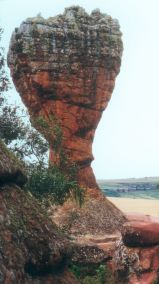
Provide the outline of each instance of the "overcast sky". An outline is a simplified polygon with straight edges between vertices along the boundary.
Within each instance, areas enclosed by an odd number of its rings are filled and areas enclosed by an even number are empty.
[[[95,159],[93,166],[94,171],[97,178],[103,178],[107,179],[112,178],[142,177],[149,176],[159,176],[159,77],[159,9],[159,0],[106,0],[92,1],[76,0],[77,1],[65,0],[56,1],[48,0],[43,1],[37,0],[0,0],[0,24],[4,29],[4,34],[3,45],[8,49],[9,40],[12,32],[20,23],[28,17],[34,16],[41,12],[42,16],[46,18],[63,12],[64,8],[73,5],[78,5],[82,6],[89,12],[96,8],[100,8],[102,12],[106,13],[119,20],[123,36],[124,50],[120,74],[117,77],[116,84],[111,101],[104,113],[97,130],[93,147],[93,151]],[[12,88],[12,101],[17,96],[16,91]]]

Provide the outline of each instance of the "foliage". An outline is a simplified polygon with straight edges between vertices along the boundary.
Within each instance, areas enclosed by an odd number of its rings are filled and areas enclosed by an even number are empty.
[[[8,145],[14,140],[23,138],[25,135],[25,130],[24,123],[19,118],[17,115],[17,109],[16,107],[12,107],[5,104],[4,103],[5,99],[3,102],[3,104],[1,104],[0,115],[0,123],[1,127],[0,138],[4,140],[4,142]]]
[[[50,203],[58,204],[62,204],[64,203],[66,199],[71,198],[75,200],[79,205],[81,207],[83,203],[84,197],[84,191],[78,186],[77,182],[68,178],[68,176],[64,175],[57,166],[54,166],[46,167],[42,164],[34,165],[36,166],[30,168],[29,174],[28,181],[25,187],[28,190],[37,198],[44,201],[45,200],[49,200],[52,202]]]
[[[8,90],[9,86],[9,80],[6,74],[5,69],[5,65],[4,50],[1,46],[0,49],[0,104],[2,100],[1,95],[3,92]],[[3,31],[0,27],[0,41],[2,36]]]
[[[70,267],[70,269],[75,275],[79,280],[81,284],[103,284],[107,283],[108,284],[112,284],[114,283],[113,278],[113,276],[111,272],[105,264],[96,265],[96,267],[94,267],[91,265],[83,265],[71,264]]]
[[[0,138],[6,143],[10,150],[15,153],[18,157],[26,162],[41,161],[45,160],[46,153],[48,150],[48,144],[46,140],[39,134],[39,132],[32,128],[29,123],[26,123],[26,119],[27,115],[18,107],[14,107],[11,105],[7,105],[7,103],[4,99],[0,109]]]

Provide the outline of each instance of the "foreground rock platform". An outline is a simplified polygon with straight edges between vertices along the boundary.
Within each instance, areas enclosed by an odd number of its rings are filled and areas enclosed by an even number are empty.
[[[101,13],[98,9],[93,11],[89,16],[83,8],[77,6],[73,6],[64,10],[64,13],[46,20],[41,17],[29,18],[24,21],[19,28],[16,28],[11,39],[8,55],[8,63],[15,86],[28,110],[30,114],[32,122],[37,129],[43,133],[50,145],[50,159],[54,164],[61,165],[66,172],[71,166],[73,162],[77,167],[77,178],[82,187],[99,189],[90,165],[93,159],[92,150],[92,144],[97,126],[104,110],[107,106],[114,88],[116,76],[119,73],[123,48],[118,21],[105,14]],[[64,164],[64,158],[67,162],[67,168]]]

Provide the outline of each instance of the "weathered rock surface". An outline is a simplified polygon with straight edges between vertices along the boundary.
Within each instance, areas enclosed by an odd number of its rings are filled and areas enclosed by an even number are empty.
[[[111,235],[107,235],[99,237],[92,236],[88,234],[87,236],[80,236],[74,241],[79,244],[76,248],[76,245],[74,251],[72,258],[73,262],[89,264],[92,265],[100,263],[104,264],[111,269],[112,273],[112,279],[110,283],[119,284],[146,284],[159,283],[159,245],[152,245],[144,247],[143,246],[133,247],[129,247],[124,244],[120,234],[118,233]],[[127,216],[129,220],[144,220],[144,222],[150,222],[151,218],[155,220],[158,218],[156,217],[147,216],[142,214],[130,214]]]
[[[46,20],[41,17],[29,18],[21,24],[20,28],[16,28],[12,36],[8,57],[8,63],[14,83],[24,102],[28,109],[35,126],[43,133],[50,144],[50,160],[57,164],[63,163],[63,159],[68,160],[67,169],[74,162],[78,167],[78,172],[77,176],[80,184],[87,188],[98,188],[92,169],[90,165],[93,159],[92,150],[92,145],[95,131],[103,111],[107,106],[110,99],[114,86],[116,77],[119,72],[123,47],[122,44],[118,21],[105,14],[103,14],[98,10],[93,11],[91,15],[88,15],[83,8],[73,6],[64,10],[64,14]],[[42,127],[41,119],[46,120]]]
[[[115,276],[115,283],[122,284],[124,283],[129,284],[146,284],[159,283],[159,236],[158,231],[159,217],[154,217],[147,215],[134,213],[126,215],[129,222],[125,223],[123,227],[122,238],[117,241],[113,249],[112,256],[112,261],[110,262],[110,266]]]
[[[80,264],[100,264],[106,262],[113,257],[109,254],[109,251],[105,251],[102,249],[98,248],[98,246],[88,245],[81,245],[77,244],[79,245],[74,246],[74,252],[72,257],[72,261],[75,263]]]
[[[146,284],[159,283],[159,276],[158,272],[159,266],[159,246],[151,246],[146,248],[140,247],[134,248],[126,247],[121,240],[119,243],[118,241],[114,250],[113,258],[111,264],[111,268],[114,272],[115,278],[115,283],[122,284]]]
[[[68,233],[74,236],[82,236],[91,235],[95,237],[100,236],[104,237],[106,234],[110,234],[119,232],[122,228],[122,226],[126,219],[123,213],[110,202],[103,196],[99,196],[95,198],[85,197],[85,201],[82,208],[77,207],[76,205],[69,201],[68,201],[62,206],[58,206],[55,211],[52,212],[52,220],[60,227],[68,231]]]
[[[146,246],[159,245],[159,219],[158,217],[154,217],[142,215],[141,214],[139,215],[135,215],[129,216],[129,221],[124,224],[122,232],[122,237],[124,244],[131,247]]]
[[[22,283],[26,284],[37,283],[74,284],[79,283],[67,269],[67,262],[71,254],[70,246],[67,240],[52,221],[48,217],[45,212],[34,198],[28,193],[21,190],[17,185],[19,185],[19,178],[23,184],[25,175],[21,165],[17,160],[6,148],[4,144],[0,141],[0,283],[15,284]]]

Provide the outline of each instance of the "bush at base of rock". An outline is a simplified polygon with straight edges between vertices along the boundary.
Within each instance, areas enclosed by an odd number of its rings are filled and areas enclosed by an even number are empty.
[[[32,168],[31,169],[29,175],[28,181],[25,187],[28,190],[37,198],[46,203],[49,201],[52,203],[57,204],[62,204],[69,198],[73,198],[80,206],[81,207],[84,201],[84,191],[79,186],[76,181],[70,179],[65,175],[63,174],[59,168],[55,166],[51,166],[48,168],[44,167],[43,165],[39,164]]]

